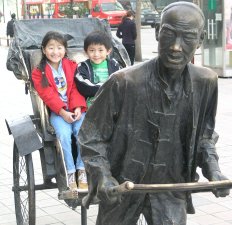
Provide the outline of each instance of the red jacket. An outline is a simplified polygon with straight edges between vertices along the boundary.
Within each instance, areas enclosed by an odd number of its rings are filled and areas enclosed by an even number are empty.
[[[59,96],[58,90],[53,77],[52,71],[49,65],[46,65],[45,70],[46,76],[48,80],[49,86],[45,87],[42,86],[42,75],[41,71],[37,68],[32,71],[32,78],[34,85],[34,87],[43,101],[50,109],[52,111],[59,115],[60,108],[66,108],[65,104],[61,99]],[[86,103],[85,99],[78,91],[76,85],[74,81],[74,75],[77,67],[76,63],[66,58],[63,58],[62,62],[62,66],[64,71],[65,77],[66,75],[67,89],[68,107],[71,112],[73,112],[75,108],[80,107],[82,107],[82,112],[86,112]]]

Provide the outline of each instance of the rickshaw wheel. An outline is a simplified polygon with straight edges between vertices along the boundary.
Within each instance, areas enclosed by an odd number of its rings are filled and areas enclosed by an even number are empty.
[[[36,216],[35,215],[36,212],[35,207],[35,194],[34,173],[32,155],[30,154],[24,156],[20,156],[16,145],[14,142],[13,155],[13,178],[14,188],[13,186],[15,205],[15,211],[17,223],[17,225],[24,225],[26,224],[31,225],[35,225]]]

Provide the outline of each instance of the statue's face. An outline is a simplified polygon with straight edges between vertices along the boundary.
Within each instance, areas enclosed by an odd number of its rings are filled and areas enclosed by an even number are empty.
[[[172,69],[182,69],[192,58],[196,50],[200,45],[203,38],[201,34],[202,28],[203,20],[199,13],[196,9],[190,7],[184,6],[174,6],[166,11],[163,16],[161,21],[159,35],[158,34],[159,48],[159,55],[165,67]]]

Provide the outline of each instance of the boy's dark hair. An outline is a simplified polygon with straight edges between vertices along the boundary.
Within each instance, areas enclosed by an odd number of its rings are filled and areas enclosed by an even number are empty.
[[[49,85],[48,82],[47,78],[45,74],[45,68],[47,61],[46,55],[43,52],[43,48],[45,48],[50,40],[54,40],[62,44],[65,48],[67,51],[67,41],[65,37],[65,36],[58,32],[54,31],[50,31],[48,32],[47,32],[42,41],[41,47],[42,57],[38,67],[41,70],[42,74],[42,85],[43,87],[47,87]],[[67,56],[66,54],[65,56]]]
[[[111,39],[106,33],[99,31],[94,31],[87,35],[87,36],[84,41],[84,50],[87,51],[87,50],[89,46],[89,45],[93,44],[97,44],[104,45],[107,50],[111,49],[112,48],[112,44]]]

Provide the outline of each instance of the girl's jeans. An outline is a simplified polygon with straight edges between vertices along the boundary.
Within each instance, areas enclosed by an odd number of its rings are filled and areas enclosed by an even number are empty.
[[[66,166],[67,172],[68,174],[76,172],[76,170],[84,169],[84,164],[81,158],[80,152],[80,148],[77,139],[78,133],[86,113],[82,113],[82,115],[81,119],[76,121],[72,123],[71,124],[66,122],[62,117],[58,115],[53,112],[51,112],[50,121],[51,124],[54,128],[56,135],[56,136],[59,140],[61,144],[64,155],[64,158]],[[76,165],[74,165],[74,162],[72,152],[72,142],[71,137],[72,133],[76,139],[77,150],[77,154]]]

